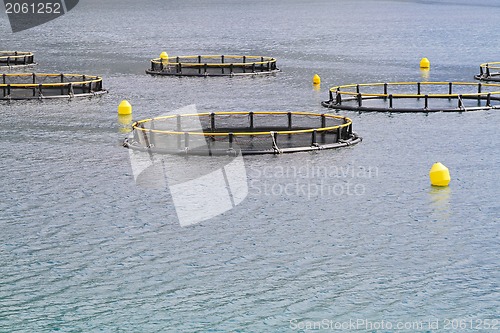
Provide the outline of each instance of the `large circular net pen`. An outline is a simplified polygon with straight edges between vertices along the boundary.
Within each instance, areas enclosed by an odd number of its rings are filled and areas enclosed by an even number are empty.
[[[0,51],[0,69],[9,68],[26,67],[36,65],[34,61],[34,54],[31,52],[7,51]]]
[[[500,82],[500,62],[491,62],[489,63],[484,63],[480,65],[480,73],[474,77],[476,78],[474,79],[485,81],[493,81]]]
[[[102,78],[97,76],[77,74],[48,74],[26,73],[18,73],[14,74],[2,74],[0,80],[0,100],[16,100],[39,99],[58,98],[89,97],[102,94],[107,92],[103,87]]]
[[[362,139],[352,131],[352,121],[348,118],[335,115],[303,112],[218,112],[210,113],[171,115],[138,121],[132,124],[133,131],[131,136],[125,140],[124,147],[154,153],[166,154],[221,155],[236,155],[240,153],[244,155],[267,154],[275,154],[328,149],[343,147],[358,143]]]
[[[363,112],[392,112],[396,113],[413,112],[457,112],[487,110],[500,108],[500,84],[469,82],[393,82],[385,83],[352,84],[332,87],[329,92],[329,100],[322,102],[322,106],[338,110],[349,110]]]
[[[200,55],[196,56],[181,56],[166,58],[161,58],[151,59],[151,68],[145,71],[149,74],[158,75],[183,76],[226,76],[249,75],[264,75],[279,72],[277,67],[275,58],[262,56],[220,55]]]

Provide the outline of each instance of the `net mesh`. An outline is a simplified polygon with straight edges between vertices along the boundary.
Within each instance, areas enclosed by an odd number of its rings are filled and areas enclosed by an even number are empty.
[[[168,116],[140,121],[133,124],[133,135],[125,141],[124,145],[130,148],[162,153],[175,153],[207,155],[224,154],[241,152],[243,154],[259,154],[289,152],[334,148],[359,142],[360,138],[352,131],[352,123],[350,119],[339,116],[299,112],[223,112],[219,113]]]
[[[61,97],[90,96],[106,92],[103,88],[101,78],[96,76],[76,74],[40,74],[32,73],[30,74],[25,73],[21,74],[2,74],[0,84],[0,99],[27,99],[40,98]]]
[[[26,66],[34,64],[34,57],[33,53],[29,52],[7,51],[0,51],[0,67],[21,66],[26,65]]]
[[[151,59],[151,68],[145,72],[151,74],[189,76],[211,76],[267,74],[276,72],[280,70],[276,66],[276,59],[271,57],[257,56],[221,55],[202,55],[198,56],[187,56],[171,57],[168,59]]]
[[[475,75],[475,79],[485,81],[489,81],[500,82],[500,62],[492,62],[490,63],[484,63],[480,65],[480,73],[477,75]]]
[[[431,112],[444,111],[457,112],[483,110],[500,107],[500,85],[487,83],[453,82],[398,82],[394,83],[380,83],[338,86],[330,89],[330,99],[321,103],[326,107],[342,110],[369,111],[394,112]]]

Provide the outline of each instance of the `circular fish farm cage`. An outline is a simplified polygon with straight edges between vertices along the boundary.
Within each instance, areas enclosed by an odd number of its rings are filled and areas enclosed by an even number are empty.
[[[152,59],[150,69],[146,70],[146,73],[154,75],[187,76],[231,76],[254,75],[267,75],[279,72],[277,67],[275,58],[262,56],[220,55],[200,55],[196,56],[181,56],[166,58],[160,58]]]
[[[476,78],[474,79],[485,81],[491,81],[500,82],[500,62],[491,62],[489,63],[484,63],[480,65],[480,73],[474,77]]]
[[[19,100],[80,97],[90,97],[106,93],[108,92],[102,87],[102,78],[97,76],[77,74],[48,74],[26,73],[17,73],[15,74],[2,74],[0,85],[0,100]]]
[[[330,149],[349,146],[360,142],[361,138],[352,131],[352,123],[351,119],[337,115],[302,112],[217,112],[191,114],[171,115],[138,121],[132,124],[132,135],[124,141],[124,147],[151,153],[168,154],[197,155],[211,156],[216,155],[239,155],[276,154]]]
[[[487,110],[500,108],[500,84],[469,82],[393,82],[391,83],[374,83],[345,85],[332,87],[329,92],[329,100],[322,102],[322,106],[338,110],[346,110],[364,112],[390,112],[394,113],[437,112],[458,112]]]
[[[7,51],[0,51],[0,69],[8,68],[6,69],[21,67],[28,67],[36,65],[34,61],[34,54],[31,52]]]

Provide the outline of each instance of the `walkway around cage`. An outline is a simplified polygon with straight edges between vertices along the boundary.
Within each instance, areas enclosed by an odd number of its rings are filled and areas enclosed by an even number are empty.
[[[151,153],[166,154],[199,155],[211,156],[216,155],[237,155],[276,154],[330,149],[349,146],[358,143],[362,140],[357,134],[352,131],[352,123],[351,119],[337,115],[302,112],[216,112],[208,113],[171,115],[137,121],[132,124],[133,134],[124,141],[124,146],[128,148]]]
[[[500,108],[500,93],[500,84],[469,82],[392,82],[388,83],[373,83],[344,85],[332,87],[329,92],[329,100],[321,102],[323,106],[334,109],[364,112],[385,112],[400,113],[458,112],[487,110]],[[408,92],[408,87],[413,87],[412,91]]]
[[[489,63],[484,63],[480,65],[480,73],[477,75],[475,75],[475,79],[483,81],[489,81],[500,82],[500,62],[491,62]]]
[[[97,76],[77,74],[50,74],[28,73],[17,73],[15,74],[2,74],[0,85],[0,100],[20,100],[39,99],[62,98],[85,97],[90,97],[107,93],[107,90],[103,89],[102,78]]]
[[[28,67],[36,65],[34,61],[34,54],[31,52],[9,51],[0,51],[0,69],[9,69],[21,67]]]
[[[196,56],[179,56],[167,58],[160,58],[152,59],[150,69],[146,70],[146,73],[154,75],[187,76],[197,76],[201,77],[212,76],[230,76],[253,75],[269,75],[280,71],[277,67],[275,58],[263,56],[227,55],[200,55]]]

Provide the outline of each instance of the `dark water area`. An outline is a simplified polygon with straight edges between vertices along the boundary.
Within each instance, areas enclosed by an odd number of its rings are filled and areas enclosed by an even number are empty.
[[[194,1],[86,1],[52,22],[13,35],[5,14],[0,19],[0,50],[35,51],[38,72],[101,75],[110,94],[91,99],[0,102],[2,156],[0,162],[0,332],[299,332],[322,331],[421,332],[458,331],[450,320],[463,320],[466,332],[491,332],[500,329],[499,157],[498,132],[500,125],[498,110],[459,113],[401,114],[338,112],[351,118],[364,142],[344,149],[273,156],[244,156],[249,195],[232,210],[189,227],[181,227],[170,188],[144,188],[135,184],[129,151],[120,145],[127,134],[117,119],[116,108],[123,98],[132,103],[134,120],[175,113],[177,109],[193,104],[199,112],[234,111],[288,111],[333,112],[320,106],[332,85],[400,81],[473,81],[481,63],[497,61],[500,7],[497,1]],[[242,54],[277,57],[281,73],[266,77],[201,78],[153,77],[143,72],[163,50],[171,55]],[[449,167],[452,179],[449,188],[430,187],[428,171],[437,160]],[[431,71],[421,72],[418,65],[422,56],[431,60]],[[316,72],[323,78],[320,90],[314,90],[310,82]],[[336,329],[334,323],[359,322],[359,326]],[[414,327],[395,327],[399,324],[415,323]]]

